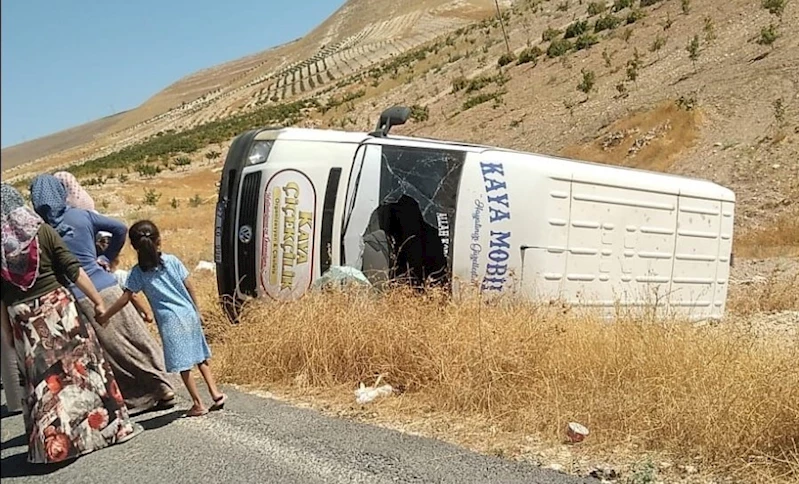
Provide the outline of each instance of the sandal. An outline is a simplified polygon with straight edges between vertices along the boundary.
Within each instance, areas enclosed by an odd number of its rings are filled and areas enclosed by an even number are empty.
[[[164,410],[172,408],[177,404],[174,394],[171,398],[166,398],[162,399],[155,403],[151,409],[153,411],[157,411]]]
[[[185,413],[185,417],[198,417],[206,415],[208,412],[208,410],[203,408],[202,410],[198,410],[197,408],[193,406]]]
[[[216,411],[221,410],[223,409],[226,402],[227,396],[226,394],[223,394],[218,397],[214,399],[214,404],[210,407],[209,411]]]

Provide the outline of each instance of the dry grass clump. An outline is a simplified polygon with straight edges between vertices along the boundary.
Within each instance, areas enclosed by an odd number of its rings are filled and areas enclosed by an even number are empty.
[[[295,303],[255,302],[247,306],[242,325],[232,326],[214,309],[205,315],[209,338],[214,346],[216,369],[229,382],[243,384],[292,384],[299,379],[309,385],[323,387],[372,381],[377,373],[409,397],[444,412],[488,418],[501,428],[519,430],[553,442],[560,442],[566,422],[576,420],[591,428],[591,438],[583,444],[601,453],[621,446],[670,454],[677,458],[694,459],[727,472],[747,472],[755,467],[795,478],[799,474],[799,345],[774,345],[728,326],[702,327],[677,322],[659,323],[623,319],[611,322],[571,314],[560,309],[509,301],[487,304],[471,297],[457,303],[440,294],[417,295],[400,289],[380,296],[359,291],[312,294]]]
[[[799,256],[799,210],[792,210],[784,213],[768,226],[748,231],[737,237],[735,243],[735,250],[736,256],[758,258],[763,258],[777,255],[784,256]]]
[[[730,286],[726,308],[729,313],[745,316],[750,316],[757,313],[772,313],[784,311],[799,311],[799,273],[787,276],[782,276],[775,270],[763,281],[759,283],[752,283]]]

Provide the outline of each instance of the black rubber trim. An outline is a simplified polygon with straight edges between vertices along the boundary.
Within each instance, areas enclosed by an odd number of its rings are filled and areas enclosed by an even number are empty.
[[[257,287],[256,248],[258,243],[256,239],[258,221],[259,215],[262,171],[252,171],[245,176],[241,185],[241,191],[238,222],[237,227],[250,226],[253,234],[248,242],[243,242],[237,238],[237,249],[238,287],[240,293],[250,297],[257,297]]]
[[[237,238],[236,202],[238,198],[242,169],[246,166],[247,156],[256,136],[263,131],[281,129],[280,127],[265,127],[244,132],[236,137],[232,142],[226,157],[221,179],[217,204],[217,213],[221,212],[222,222],[221,227],[217,226],[219,221],[215,219],[215,235],[214,250],[216,254],[218,250],[221,254],[221,262],[216,262],[217,285],[220,302],[225,313],[232,322],[237,322],[238,314],[242,301],[237,297],[236,290],[238,282],[236,278],[235,249]],[[216,240],[216,231],[221,231],[220,244]]]
[[[325,195],[322,216],[321,230],[320,265],[320,274],[324,274],[332,266],[332,237],[335,207],[342,170],[341,168],[332,168],[329,173]]]

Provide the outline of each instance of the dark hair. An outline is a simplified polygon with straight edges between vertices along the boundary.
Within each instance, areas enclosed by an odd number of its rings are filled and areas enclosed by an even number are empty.
[[[163,264],[161,257],[160,246],[160,233],[156,225],[152,222],[148,220],[142,220],[133,224],[129,230],[129,237],[132,245],[138,255],[138,264],[143,271],[147,272],[155,269]]]

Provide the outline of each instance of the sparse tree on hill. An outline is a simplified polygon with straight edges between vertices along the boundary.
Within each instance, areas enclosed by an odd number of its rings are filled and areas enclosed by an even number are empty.
[[[580,82],[577,86],[578,90],[586,94],[586,101],[589,97],[590,93],[593,89],[595,85],[596,76],[594,71],[590,70],[583,69],[581,70],[582,78]]]
[[[781,19],[786,5],[789,0],[762,0],[762,7],[770,12],[769,13],[778,17]]]
[[[684,15],[688,15],[690,13],[691,7],[691,0],[681,0],[681,9]]]
[[[660,51],[666,44],[666,38],[662,37],[659,34],[653,41],[650,47],[650,52],[658,52],[658,59],[660,59]]]
[[[634,51],[633,58],[628,60],[626,74],[627,72],[627,79],[632,82],[637,83],[637,79],[639,74],[639,70],[642,64],[642,59],[636,47]]]
[[[699,58],[700,54],[700,41],[698,33],[691,39],[686,47],[686,51],[689,53],[689,58],[692,62],[694,66],[694,70],[696,71],[696,63]]]
[[[773,45],[779,37],[779,33],[776,27],[772,23],[770,25],[761,29],[760,36],[757,41],[759,45],[764,45],[769,46],[773,48]]]

